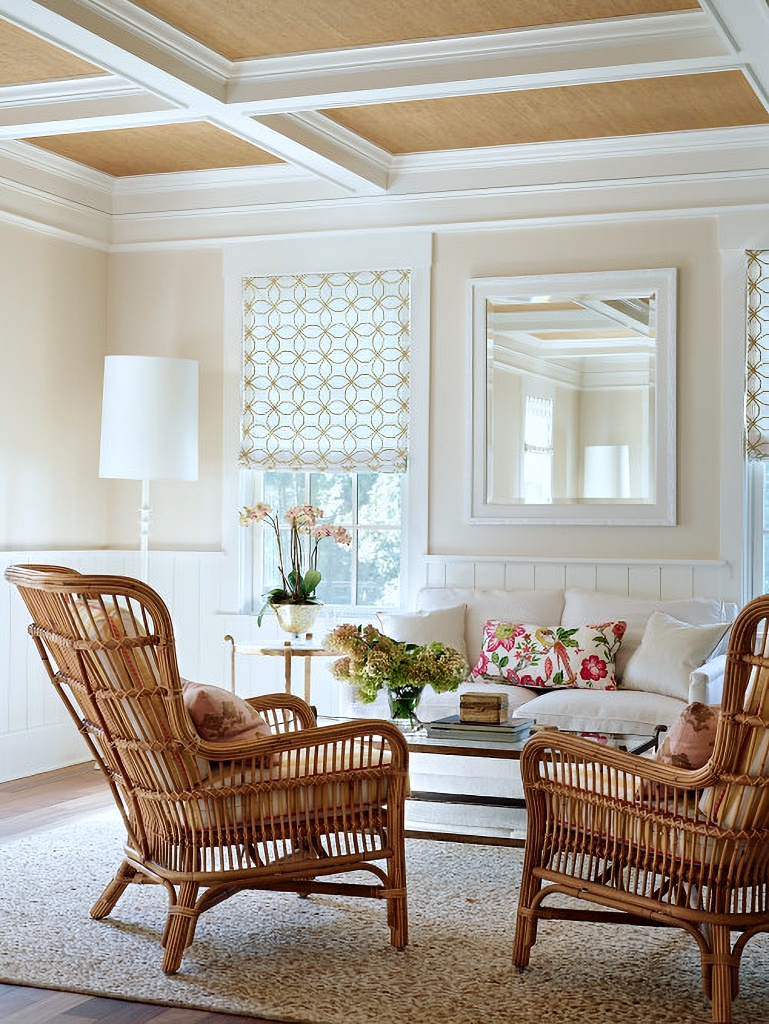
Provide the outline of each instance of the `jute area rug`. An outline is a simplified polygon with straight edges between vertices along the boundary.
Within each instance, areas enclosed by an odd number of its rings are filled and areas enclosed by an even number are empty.
[[[576,923],[542,923],[529,970],[520,976],[510,964],[522,850],[408,840],[410,947],[401,953],[390,947],[383,903],[339,897],[314,897],[304,900],[289,894],[241,893],[203,916],[177,976],[162,975],[160,941],[165,915],[165,892],[158,886],[130,888],[108,919],[94,922],[87,911],[122,859],[122,830],[114,812],[99,812],[70,825],[0,846],[0,981],[311,1024],[604,1024],[708,1024],[710,1008],[701,991],[698,956],[692,939],[674,931]],[[735,1022],[769,1022],[769,942],[763,936],[750,943],[744,957]]]

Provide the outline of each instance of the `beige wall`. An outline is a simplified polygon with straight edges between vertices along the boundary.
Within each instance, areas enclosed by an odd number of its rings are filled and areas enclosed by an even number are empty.
[[[107,525],[99,491],[98,464],[103,353],[106,324],[107,255],[97,250],[12,224],[0,223],[0,309],[2,313],[2,372],[0,376],[0,547],[19,548],[98,546],[107,542]]]
[[[714,221],[702,218],[465,232],[436,233],[433,267],[429,485],[429,553],[441,555],[589,557],[719,558],[719,469],[721,434],[719,257]],[[678,267],[678,526],[669,528],[605,527],[466,526],[467,281],[474,277],[655,267]],[[101,385],[104,353],[162,354],[200,360],[201,402],[201,469],[199,482],[154,484],[151,545],[168,548],[219,549],[222,543],[222,509],[231,502],[223,493],[223,299],[221,249],[106,254],[17,227],[0,224],[0,291],[4,320],[2,394],[2,494],[0,530],[5,547],[135,546],[139,483],[97,479]]]
[[[481,556],[707,558],[719,558],[719,471],[721,436],[720,268],[714,219],[679,219],[642,222],[632,221],[590,225],[516,227],[506,230],[436,233],[432,299],[433,331],[430,432],[429,548],[434,555],[473,554]],[[467,479],[467,283],[470,278],[664,267],[678,268],[678,525],[674,527],[506,526],[467,526],[464,520]]]

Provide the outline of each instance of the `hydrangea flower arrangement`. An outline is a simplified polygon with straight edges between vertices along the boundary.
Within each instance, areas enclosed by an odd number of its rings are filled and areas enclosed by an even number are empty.
[[[453,648],[437,641],[423,646],[393,640],[380,632],[372,625],[354,625],[346,623],[338,626],[323,639],[325,649],[345,655],[333,663],[332,672],[335,678],[355,686],[357,699],[364,703],[372,703],[383,688],[391,692],[412,689],[420,691],[429,684],[436,693],[455,691],[467,676],[468,666],[463,656]]]

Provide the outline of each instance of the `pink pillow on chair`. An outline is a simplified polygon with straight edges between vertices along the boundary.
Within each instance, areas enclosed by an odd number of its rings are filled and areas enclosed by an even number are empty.
[[[183,700],[197,732],[203,739],[211,742],[254,739],[261,736],[273,736],[272,731],[260,714],[239,696],[218,686],[183,680]]]
[[[655,757],[657,761],[687,770],[693,770],[703,767],[711,757],[713,750],[720,709],[719,705],[706,705],[699,702],[694,702],[683,709],[679,717],[667,733]]]

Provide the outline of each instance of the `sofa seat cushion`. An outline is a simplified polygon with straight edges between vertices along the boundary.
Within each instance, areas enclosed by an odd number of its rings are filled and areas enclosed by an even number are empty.
[[[515,710],[538,695],[539,690],[522,687],[512,687],[507,684],[492,682],[481,679],[476,681],[470,680],[460,685],[457,691],[440,694],[435,694],[429,686],[424,689],[417,712],[420,720],[426,722],[458,713],[461,696],[466,693],[493,693],[504,694],[508,701],[508,714],[510,718]],[[383,709],[383,715],[387,718],[387,711]]]
[[[684,701],[671,697],[637,691],[561,690],[538,695],[513,711],[513,718],[531,718],[539,725],[555,726],[562,731],[585,733],[599,732],[633,735],[652,735],[657,725],[670,726],[676,721],[685,705]]]

